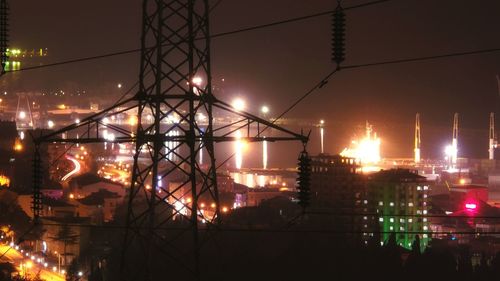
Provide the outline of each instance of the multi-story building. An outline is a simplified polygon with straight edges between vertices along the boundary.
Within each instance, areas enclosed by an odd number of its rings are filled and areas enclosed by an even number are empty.
[[[314,220],[316,224],[331,228],[334,231],[346,233],[345,239],[353,239],[353,241],[358,241],[363,229],[363,222],[361,214],[365,213],[367,207],[362,204],[362,200],[366,191],[365,184],[364,175],[360,173],[359,166],[355,159],[334,155],[321,154],[311,158],[311,211],[317,210],[318,214],[323,213],[328,214],[320,217],[310,218],[311,223]]]
[[[364,185],[363,176],[358,171],[359,166],[354,158],[349,158],[338,155],[334,155],[320,154],[320,155],[311,157],[311,197],[314,207],[325,207],[332,208],[340,212],[352,212],[361,208],[361,200],[364,189]]]
[[[389,170],[384,170],[367,176],[367,197],[363,200],[363,204],[367,207],[367,214],[362,218],[365,222],[363,226],[367,234],[375,232],[380,232],[381,242],[387,241],[391,233],[395,233],[397,241],[403,247],[410,248],[416,234],[420,235],[421,246],[424,247],[428,244],[430,231],[428,218],[426,217],[429,206],[429,200],[428,196],[430,189],[429,185],[425,177],[419,175],[415,172],[405,169],[393,169]]]

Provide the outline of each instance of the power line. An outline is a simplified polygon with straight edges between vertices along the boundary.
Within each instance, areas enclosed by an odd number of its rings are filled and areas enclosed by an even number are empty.
[[[469,55],[473,55],[490,53],[499,52],[500,48],[490,48],[488,49],[473,50],[471,51],[457,52],[437,55],[409,58],[390,60],[361,64],[355,64],[343,66],[342,69],[352,69],[366,67],[386,65],[405,63],[412,62],[416,62],[432,60],[439,59],[456,57]]]
[[[460,234],[469,234],[474,235],[478,234],[482,235],[495,234],[500,234],[500,231],[487,231],[483,232],[477,231],[403,231],[383,231],[361,230],[345,230],[325,229],[321,228],[317,229],[313,228],[298,228],[294,229],[286,228],[242,228],[230,227],[224,228],[218,227],[215,231],[224,232],[250,232],[273,233],[319,233],[342,234],[361,234],[365,233],[382,234],[398,233],[403,234],[422,234],[437,235]],[[42,223],[42,225],[51,226],[64,226],[92,228],[111,229],[126,229],[127,227],[123,225],[101,225],[83,224],[71,223],[67,224],[59,223]],[[156,230],[177,231],[184,231],[186,228],[178,227],[155,227]],[[199,231],[212,231],[215,229],[208,229],[200,228]],[[143,227],[140,229],[150,229],[147,227]]]
[[[324,16],[329,15],[335,10],[330,10],[322,12],[299,17],[290,18],[285,20],[275,21],[270,23],[253,26],[220,33],[216,33],[210,36],[211,39],[251,31],[267,28],[280,25],[304,20]],[[140,52],[142,48],[138,48],[134,49],[126,50],[93,56],[84,57],[42,65],[22,68],[11,72],[16,72],[40,69],[44,68],[88,61],[101,59],[124,55]],[[387,2],[395,0],[379,0],[351,6],[345,8],[344,10],[348,10],[370,6]],[[214,4],[210,11],[219,5],[222,0]],[[207,38],[201,37],[196,40],[202,40]]]

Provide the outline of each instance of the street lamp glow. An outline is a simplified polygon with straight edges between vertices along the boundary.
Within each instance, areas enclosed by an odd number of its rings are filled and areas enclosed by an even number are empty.
[[[265,105],[261,107],[261,112],[265,114],[269,113],[270,110],[268,106]]]
[[[51,120],[50,120],[47,122],[48,128],[52,129],[55,125],[55,123]]]
[[[244,100],[240,98],[237,98],[233,100],[232,105],[233,108],[238,111],[243,111],[245,109],[246,105]]]
[[[25,119],[26,117],[26,112],[22,111],[20,111],[19,114],[19,118],[21,119]]]
[[[78,124],[80,123],[80,119],[76,118],[78,119],[75,119],[75,123]]]
[[[197,76],[193,78],[192,81],[193,84],[199,87],[202,84],[203,80],[201,77]]]
[[[119,89],[122,88],[122,84],[120,82],[117,86]]]

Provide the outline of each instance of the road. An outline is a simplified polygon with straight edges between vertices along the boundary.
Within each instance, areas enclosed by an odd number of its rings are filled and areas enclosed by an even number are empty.
[[[78,160],[71,156],[67,155],[66,154],[66,159],[70,160],[75,166],[75,168],[71,171],[61,178],[61,181],[66,181],[67,179],[75,174],[79,173],[81,169],[81,165]]]
[[[21,273],[26,270],[29,275],[33,276],[39,272],[42,279],[48,281],[65,281],[65,276],[57,273],[58,272],[54,272],[50,269],[55,265],[47,265],[47,268],[42,264],[36,262],[32,260],[13,248],[9,247],[8,245],[0,244],[0,256],[5,253],[5,254],[1,259],[2,262],[12,262]],[[23,267],[26,269],[21,269],[21,264],[27,264],[28,262],[30,268]]]

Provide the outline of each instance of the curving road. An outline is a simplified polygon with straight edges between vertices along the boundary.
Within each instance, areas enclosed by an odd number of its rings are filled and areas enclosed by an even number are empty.
[[[1,259],[1,261],[5,261],[12,262],[20,272],[23,272],[20,267],[20,263],[31,261],[18,251],[13,248],[9,247],[8,245],[0,244],[0,255],[6,253]],[[41,279],[48,281],[62,281],[66,280],[65,276],[52,271],[46,268],[42,265],[35,262],[32,262],[32,268],[29,270],[29,274],[33,276],[39,272]]]
[[[80,172],[81,168],[81,165],[78,160],[68,155],[66,155],[66,159],[70,160],[75,166],[75,168],[71,171],[61,178],[61,181],[65,181],[70,177],[79,172]]]

